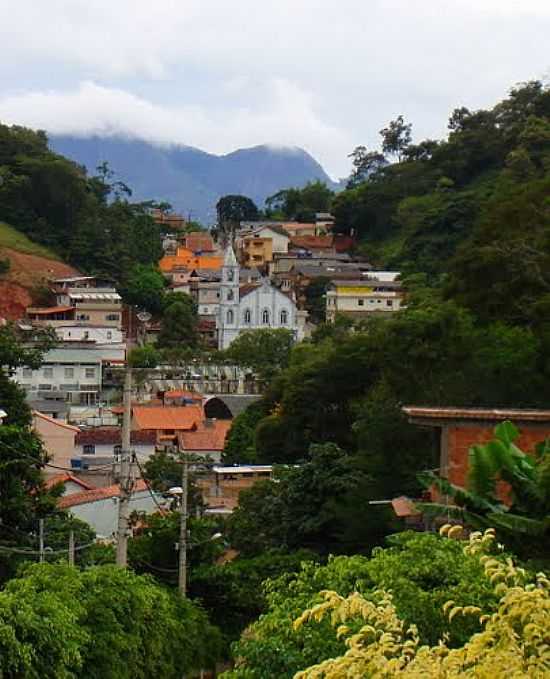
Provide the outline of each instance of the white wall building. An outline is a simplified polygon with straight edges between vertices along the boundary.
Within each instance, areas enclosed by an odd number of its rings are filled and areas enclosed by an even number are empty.
[[[217,322],[218,338],[218,348],[222,350],[228,348],[234,339],[243,331],[265,328],[284,328],[292,330],[297,340],[303,339],[307,312],[299,312],[293,300],[270,283],[268,279],[263,279],[259,285],[253,284],[239,286],[239,267],[232,246],[226,250],[222,274],[222,280],[220,288],[220,303]]]

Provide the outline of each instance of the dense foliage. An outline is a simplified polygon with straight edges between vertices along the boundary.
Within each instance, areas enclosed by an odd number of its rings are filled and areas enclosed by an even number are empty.
[[[125,282],[136,264],[147,265],[156,264],[162,253],[159,228],[150,215],[152,203],[130,203],[130,189],[115,181],[106,163],[99,167],[97,176],[88,177],[83,168],[50,150],[46,134],[15,126],[0,125],[0,220],[9,223],[37,242],[48,246],[82,271],[110,276],[119,283]]]
[[[41,564],[29,567],[22,576],[11,580],[0,594],[0,675],[8,679],[23,677],[31,679],[87,677],[91,679],[147,679],[152,676],[175,678],[194,669],[208,667],[216,651],[218,638],[203,612],[189,601],[173,596],[147,578],[113,566],[96,566],[83,571],[64,565]]]
[[[509,558],[505,561],[492,557],[490,553],[495,535],[489,530],[484,535],[478,533],[470,535],[470,544],[465,549],[467,555],[476,557],[484,570],[485,581],[493,587],[497,605],[496,611],[470,602],[466,606],[451,598],[442,606],[450,624],[459,619],[470,620],[483,628],[459,647],[452,649],[444,638],[434,645],[425,645],[416,626],[400,616],[397,604],[388,590],[379,590],[371,600],[356,592],[344,597],[334,591],[321,592],[323,602],[305,611],[294,623],[294,629],[300,630],[306,625],[315,627],[330,616],[336,637],[345,644],[345,651],[340,656],[329,658],[296,674],[296,679],[338,679],[344,676],[403,677],[457,677],[480,676],[541,677],[550,674],[550,648],[547,632],[550,621],[550,580],[543,572],[532,578]]]
[[[420,643],[433,644],[445,634],[449,635],[449,646],[458,646],[467,641],[472,633],[480,630],[480,623],[474,618],[459,616],[450,621],[441,607],[451,598],[457,606],[474,604],[488,611],[495,609],[497,600],[490,583],[484,578],[483,568],[475,557],[464,553],[459,543],[442,539],[437,535],[405,533],[392,537],[392,547],[375,550],[372,556],[331,557],[325,566],[304,562],[299,573],[284,575],[265,584],[268,607],[267,612],[248,628],[234,648],[234,656],[237,660],[236,670],[225,675],[232,678],[266,679],[273,676],[290,679],[298,670],[343,653],[346,644],[335,637],[328,619],[293,631],[292,623],[304,610],[322,602],[322,590],[334,590],[344,597],[357,592],[368,601],[375,601],[381,589],[392,590],[396,611],[407,623],[417,625]],[[356,620],[349,625],[353,629],[359,628]]]

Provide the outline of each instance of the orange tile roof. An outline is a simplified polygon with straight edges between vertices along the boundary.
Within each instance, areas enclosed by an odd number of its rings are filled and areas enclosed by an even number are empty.
[[[202,420],[204,416],[202,407],[195,405],[187,405],[189,406],[169,407],[146,407],[141,406],[133,408],[133,419],[135,424],[138,429],[168,430],[190,430],[197,426]]]
[[[405,496],[399,496],[401,497],[394,498],[391,502],[394,511],[397,517],[404,517],[419,516],[421,513],[416,507],[413,501]]]
[[[97,488],[61,497],[57,502],[57,506],[62,509],[66,509],[73,506],[85,504],[111,498],[120,496],[120,484],[115,484],[107,487]],[[148,489],[144,480],[140,479],[134,484],[133,492],[140,492]]]
[[[159,267],[162,271],[167,273],[178,267],[190,269],[209,269],[216,270],[220,269],[223,263],[223,258],[218,256],[204,255],[195,255],[192,250],[182,247],[178,247],[176,255],[165,255],[159,262]]]
[[[208,425],[203,421],[196,430],[180,433],[180,439],[181,445],[184,450],[211,451],[223,451],[227,435],[232,423],[232,420],[214,420]]]

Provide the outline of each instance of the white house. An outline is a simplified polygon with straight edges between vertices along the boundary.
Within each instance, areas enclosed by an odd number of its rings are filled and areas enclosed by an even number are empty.
[[[120,486],[116,484],[111,486],[100,488],[96,488],[78,493],[67,494],[59,499],[57,504],[59,508],[68,510],[74,516],[88,523],[94,530],[99,538],[112,538],[116,532],[118,517],[118,506],[120,494]],[[139,479],[135,484],[130,501],[131,511],[150,513],[159,511],[144,481]],[[162,497],[157,495],[157,502],[162,502]]]
[[[303,338],[307,312],[299,311],[291,297],[282,292],[265,278],[258,284],[239,285],[239,266],[231,246],[226,250],[222,272],[222,279],[220,287],[220,302],[217,322],[218,338],[218,348],[222,350],[228,348],[234,339],[243,331],[265,328],[285,328],[291,330],[299,341]]]
[[[101,465],[111,462],[122,451],[122,435],[121,428],[117,426],[83,428],[76,436],[72,466],[83,468],[91,468],[95,465]],[[140,463],[146,462],[155,451],[156,439],[155,432],[145,431],[131,431],[131,448],[136,454]]]

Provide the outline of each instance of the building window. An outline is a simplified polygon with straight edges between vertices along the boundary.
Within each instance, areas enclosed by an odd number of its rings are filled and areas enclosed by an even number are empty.
[[[22,372],[23,378],[31,378],[32,376],[32,372],[33,372],[31,368],[23,368]]]
[[[77,314],[77,320],[84,321],[86,321],[90,319],[89,315],[81,313],[82,314]]]
[[[358,305],[360,306],[364,306],[364,301],[363,299],[359,299],[358,301]]]
[[[120,444],[116,444],[113,451],[116,458],[119,458],[122,453],[122,445]]]
[[[234,315],[232,310],[228,310],[227,313],[226,317],[227,321],[228,324],[232,324],[234,319]]]
[[[112,333],[111,331],[107,331],[106,335],[108,340],[112,339]]]
[[[74,368],[68,367],[67,366],[64,370],[64,374],[65,378],[74,378]]]
[[[91,379],[95,378],[96,374],[96,372],[95,368],[85,368],[85,375],[86,379]]]
[[[95,453],[95,444],[86,444],[84,445],[83,446],[83,454],[88,455],[94,455]]]
[[[229,269],[227,273],[227,280],[229,281],[233,281],[234,279],[234,273],[232,269]]]
[[[53,368],[49,367],[44,367],[42,373],[43,371],[43,377],[48,378],[52,378],[53,376]]]
[[[233,289],[232,291],[231,289],[227,291],[227,301],[232,301],[234,297]]]
[[[387,299],[386,304],[388,307],[392,307],[393,306],[393,302],[392,300],[388,300]]]
[[[117,313],[111,313],[113,314],[108,314],[105,316],[106,320],[111,321],[118,321],[119,319],[119,314]]]
[[[244,313],[244,323],[248,325],[249,324],[251,323],[251,313],[250,309],[246,309]]]
[[[270,314],[268,309],[264,309],[264,310],[262,313],[262,323],[265,325],[269,325],[270,321]]]
[[[288,321],[288,314],[287,310],[282,310],[280,314],[280,321],[281,325],[287,325]]]

